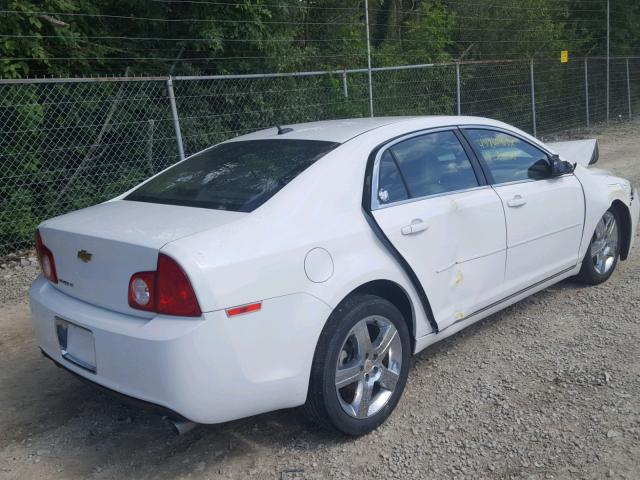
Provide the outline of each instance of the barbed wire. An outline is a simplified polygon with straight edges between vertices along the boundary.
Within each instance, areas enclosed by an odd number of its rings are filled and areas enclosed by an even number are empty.
[[[119,15],[66,12],[25,11],[5,10],[0,10],[0,14],[14,15],[49,16],[73,17],[122,20],[137,21],[148,21],[166,23],[209,23],[232,24],[255,24],[255,20],[229,19],[204,19],[192,18],[180,19],[162,18],[142,17]],[[357,24],[364,25],[364,21],[358,22],[312,22],[304,21],[304,25],[310,25],[317,26],[352,25]],[[260,20],[260,23],[268,25],[301,25],[301,21],[282,21]]]
[[[315,6],[309,7],[305,5],[287,5],[262,3],[258,5],[254,5],[254,7],[282,9],[314,9],[330,11],[360,11],[362,7],[325,7]],[[221,6],[242,7],[246,8],[247,4],[242,4],[231,2],[208,0],[151,0],[152,2],[157,3],[186,4],[200,4]]]

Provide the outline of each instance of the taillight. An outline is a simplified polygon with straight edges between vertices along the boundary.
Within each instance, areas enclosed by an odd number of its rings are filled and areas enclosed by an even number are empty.
[[[35,238],[36,242],[36,251],[42,273],[48,280],[54,283],[58,283],[58,282],[54,258],[52,252],[43,244],[40,232],[36,230]]]
[[[132,276],[129,283],[128,298],[129,305],[134,308],[149,311],[155,311],[155,280],[156,272],[139,272]]]
[[[129,305],[133,308],[162,314],[180,316],[198,317],[202,314],[195,293],[187,276],[177,262],[167,255],[159,254],[156,272],[138,272],[132,276],[129,283],[128,298]]]
[[[158,259],[157,279],[156,288],[157,309],[158,313],[170,315],[199,317],[201,315],[201,311],[191,284],[187,276],[180,266],[170,257],[160,253]]]

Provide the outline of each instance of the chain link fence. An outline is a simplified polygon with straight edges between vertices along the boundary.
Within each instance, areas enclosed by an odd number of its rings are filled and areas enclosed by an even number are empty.
[[[461,66],[461,112],[466,115],[483,116],[499,119],[529,132],[533,132],[532,91],[531,85],[530,64],[524,60],[519,62],[497,63],[478,63]]]
[[[107,200],[190,154],[225,139],[265,127],[325,119],[370,116],[368,71],[360,70],[238,76],[0,80],[0,255],[31,246],[34,228],[43,219]],[[377,68],[372,70],[373,114],[378,115],[477,115],[500,119],[538,136],[607,121],[607,80],[605,59],[576,59],[567,64],[551,61],[474,62]],[[640,110],[640,58],[611,59],[609,114],[610,119],[627,119]]]

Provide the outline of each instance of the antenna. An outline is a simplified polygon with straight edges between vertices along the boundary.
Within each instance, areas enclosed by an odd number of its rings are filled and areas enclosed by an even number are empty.
[[[278,125],[276,125],[278,135],[282,135],[293,131],[293,128],[284,127],[286,128],[284,128]]]

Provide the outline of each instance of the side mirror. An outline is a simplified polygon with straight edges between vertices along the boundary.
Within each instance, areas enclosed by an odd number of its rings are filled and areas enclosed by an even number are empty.
[[[558,177],[567,174],[573,173],[575,166],[570,163],[566,161],[561,160],[559,155],[555,154],[550,157],[551,169],[551,177]]]

